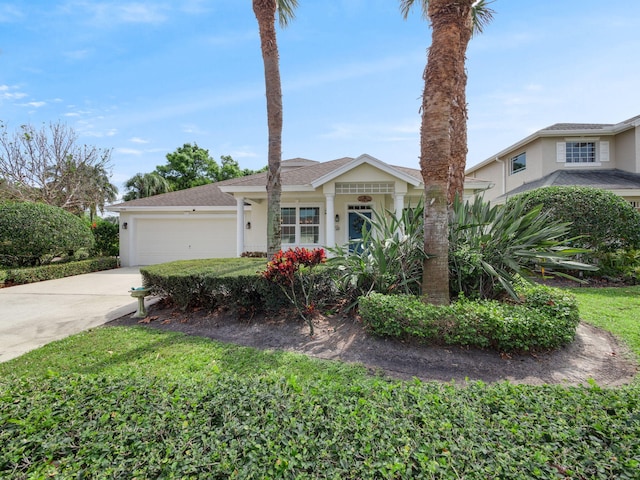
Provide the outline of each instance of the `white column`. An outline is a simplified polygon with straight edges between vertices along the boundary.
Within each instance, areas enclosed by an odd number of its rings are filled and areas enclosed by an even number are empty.
[[[244,244],[245,226],[244,203],[244,197],[236,198],[237,208],[237,236],[236,240],[237,244],[237,256],[240,257],[244,250]]]
[[[334,193],[325,193],[326,213],[326,241],[325,243],[327,247],[335,247],[335,216],[334,197]]]
[[[404,207],[404,194],[402,194],[396,193],[394,197],[394,208],[395,214],[397,219],[401,219],[403,211]]]

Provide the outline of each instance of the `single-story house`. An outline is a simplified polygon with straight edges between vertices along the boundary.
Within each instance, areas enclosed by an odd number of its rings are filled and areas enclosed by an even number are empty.
[[[589,124],[559,123],[538,131],[501,151],[466,171],[467,177],[491,181],[495,186],[483,193],[484,199],[496,203],[503,203],[512,195],[544,186],[569,185],[581,185],[607,189],[623,197],[640,209],[640,115],[616,124]]]
[[[183,259],[236,257],[245,252],[267,252],[267,207],[266,172],[112,205],[106,209],[119,213],[121,264],[125,266],[154,264]],[[364,153],[356,158],[347,157],[325,162],[297,158],[281,161],[281,178],[282,248],[299,246],[311,248],[344,244],[362,235],[357,212],[369,217],[372,211],[401,212],[404,207],[417,204],[424,188],[420,170],[391,165]],[[490,182],[468,178],[465,184],[465,197],[469,198],[480,191],[490,187]]]

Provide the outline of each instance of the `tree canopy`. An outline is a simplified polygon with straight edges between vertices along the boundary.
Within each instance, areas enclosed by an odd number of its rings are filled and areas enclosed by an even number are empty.
[[[208,150],[198,146],[197,144],[186,143],[166,155],[167,164],[156,166],[154,171],[147,173],[138,173],[125,182],[125,187],[127,191],[123,197],[125,201],[147,197],[172,191],[182,190],[198,186],[238,177],[254,174],[256,171],[246,168],[242,170],[237,162],[230,155],[221,155],[219,164],[210,154]]]
[[[73,129],[62,123],[51,123],[38,129],[30,125],[23,125],[13,133],[9,132],[6,125],[0,122],[0,199],[39,202],[59,207],[79,215],[88,210],[92,216],[99,210],[103,210],[105,204],[114,201],[117,195],[117,188],[110,182],[109,175],[111,151],[77,143],[77,136]]]

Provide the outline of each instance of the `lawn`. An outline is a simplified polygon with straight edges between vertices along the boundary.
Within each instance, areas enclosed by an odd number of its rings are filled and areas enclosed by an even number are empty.
[[[0,478],[478,478],[638,478],[640,460],[640,384],[607,390],[592,384],[581,387],[512,385],[508,383],[461,385],[383,380],[371,376],[361,367],[311,359],[290,353],[260,351],[152,329],[116,327],[95,329],[49,345],[0,366]],[[601,289],[576,289],[585,318],[622,336],[636,354],[640,354],[637,329],[633,323],[640,287],[618,294]],[[604,299],[609,303],[604,313],[619,312],[608,317],[591,307]]]

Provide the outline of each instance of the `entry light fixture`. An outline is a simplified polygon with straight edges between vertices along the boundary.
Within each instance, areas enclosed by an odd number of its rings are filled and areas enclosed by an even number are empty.
[[[247,230],[251,229],[251,222],[247,222],[246,224],[246,228]]]
[[[337,214],[335,216],[335,223],[339,223],[340,221],[340,216],[341,215]]]
[[[123,230],[127,230],[128,226],[128,223],[126,222],[125,221],[122,225]]]

